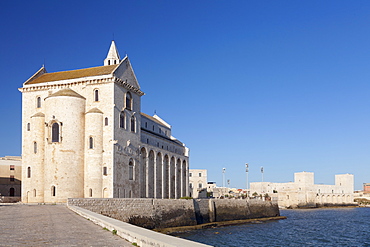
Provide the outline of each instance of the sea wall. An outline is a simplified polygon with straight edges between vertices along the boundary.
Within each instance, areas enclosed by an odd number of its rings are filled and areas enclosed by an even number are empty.
[[[118,220],[129,223],[149,229],[160,228],[165,228],[181,226],[189,226],[220,221],[225,221],[280,216],[277,202],[271,201],[264,201],[257,199],[251,199],[247,200],[243,199],[193,199],[189,200],[181,199],[167,199],[133,198],[69,198],[68,205],[81,207],[96,213],[111,217]]]

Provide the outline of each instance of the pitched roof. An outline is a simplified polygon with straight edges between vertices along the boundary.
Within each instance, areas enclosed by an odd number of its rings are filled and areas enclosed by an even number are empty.
[[[142,112],[141,111],[141,115],[159,124],[165,127],[169,127],[165,125],[163,124],[165,123],[163,123],[157,119],[152,116],[149,115]]]
[[[111,65],[95,67],[83,69],[74,70],[57,72],[51,73],[45,73],[38,77],[33,80],[26,82],[27,85],[52,81],[56,81],[72,79],[87,77],[111,74],[116,68],[119,64],[115,64],[117,65]]]

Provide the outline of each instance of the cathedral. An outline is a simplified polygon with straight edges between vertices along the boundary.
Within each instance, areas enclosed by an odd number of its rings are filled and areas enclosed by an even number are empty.
[[[22,92],[22,202],[51,203],[67,202],[67,198],[180,198],[189,194],[189,149],[181,142],[172,136],[172,127],[157,115],[151,116],[141,112],[141,98],[144,94],[136,78],[128,56],[121,59],[113,40],[103,66],[75,70],[50,73],[43,67],[27,80],[19,90]]]

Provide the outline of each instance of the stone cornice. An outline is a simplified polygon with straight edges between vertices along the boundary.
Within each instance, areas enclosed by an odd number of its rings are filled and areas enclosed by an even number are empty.
[[[146,94],[139,89],[130,84],[123,80],[119,78],[115,78],[115,82],[116,84],[121,86],[139,95],[140,96],[144,96],[142,95]]]
[[[80,78],[80,80],[72,80],[57,82],[51,82],[29,85],[26,86],[18,89],[20,90],[18,91],[25,92],[54,89],[60,89],[73,86],[80,85],[84,85],[101,84],[110,83],[114,81],[114,77],[111,77],[107,78],[96,78],[92,79]]]

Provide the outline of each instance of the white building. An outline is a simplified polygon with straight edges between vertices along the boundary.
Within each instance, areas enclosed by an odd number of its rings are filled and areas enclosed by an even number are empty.
[[[144,94],[141,90],[128,57],[120,58],[113,40],[103,66],[50,73],[43,67],[25,82],[20,90],[22,94],[22,160],[23,164],[22,179],[22,202],[64,202],[69,198],[95,197],[100,198],[177,198],[188,195],[188,178],[189,156],[188,148],[181,142],[172,136],[172,127],[157,115],[151,116],[141,113],[141,98]]]
[[[312,207],[330,205],[337,205],[352,204],[354,201],[354,176],[351,174],[345,174],[335,175],[335,185],[330,185],[314,184],[314,172],[301,172],[294,174],[294,182],[284,183],[256,182],[250,184],[250,192],[253,196],[254,193],[261,195],[269,194],[268,195],[273,197],[277,196],[279,205],[281,207],[287,207],[291,208],[302,207]]]
[[[206,198],[207,196],[207,170],[205,169],[189,169],[189,182],[190,192],[190,196],[194,198]]]

